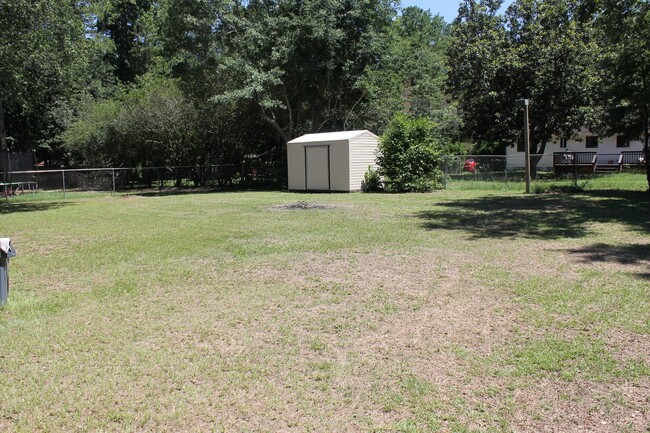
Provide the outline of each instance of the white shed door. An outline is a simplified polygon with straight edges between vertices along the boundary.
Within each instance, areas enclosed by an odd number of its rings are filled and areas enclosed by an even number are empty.
[[[305,146],[305,168],[306,190],[330,190],[330,164],[329,145],[323,145],[321,146]]]

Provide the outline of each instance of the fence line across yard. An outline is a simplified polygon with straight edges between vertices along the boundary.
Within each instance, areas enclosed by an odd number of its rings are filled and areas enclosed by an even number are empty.
[[[0,192],[4,195],[18,195],[22,193],[40,191],[60,191],[65,194],[71,191],[100,191],[111,192],[148,189],[192,188],[209,187],[207,188],[224,187],[233,185],[264,186],[274,182],[273,167],[267,163],[244,163],[212,165],[161,167],[137,167],[83,168],[16,171],[7,173],[7,181],[1,183]]]
[[[168,190],[176,188],[225,188],[229,187],[266,188],[271,187],[282,188],[284,183],[283,169],[266,162],[249,161],[239,164],[231,164],[161,167],[130,167],[52,169],[8,172],[6,178],[0,173],[0,195],[12,196],[43,191],[61,192],[65,195],[72,191],[126,192],[140,190]],[[442,174],[442,187],[449,189],[492,189],[523,190],[525,175],[522,158],[500,155],[447,155],[440,158],[440,167]],[[627,169],[616,172],[588,173],[578,170],[558,170],[551,166],[540,164],[534,172],[533,188],[538,191],[555,188],[648,190],[645,170]],[[533,155],[533,159],[541,160],[541,155]]]
[[[443,183],[445,188],[452,189],[494,189],[523,190],[525,181],[524,156],[512,155],[507,157],[503,155],[452,155],[442,157],[440,167],[443,174]],[[558,169],[554,163],[553,156],[543,155],[530,155],[534,165],[532,186],[534,192],[542,192],[550,190],[580,190],[599,189],[641,191],[649,190],[644,166],[639,165],[628,165],[622,164],[619,170],[608,171],[592,170],[591,171]]]

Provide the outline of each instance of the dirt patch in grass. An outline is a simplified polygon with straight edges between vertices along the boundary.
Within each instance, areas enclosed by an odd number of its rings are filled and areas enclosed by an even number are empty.
[[[650,421],[647,408],[649,401],[650,389],[647,383],[631,383],[624,381],[617,381],[613,383],[596,383],[587,381],[570,382],[554,379],[542,379],[533,382],[523,383],[511,394],[514,401],[512,416],[512,426],[515,431],[538,432],[556,432],[560,431],[569,433],[588,432],[645,432]]]
[[[613,356],[623,362],[638,361],[646,364],[646,368],[650,370],[650,339],[647,334],[643,334],[631,332],[619,329],[615,329],[608,334],[606,342],[609,347],[613,348]]]
[[[315,210],[348,209],[352,208],[352,205],[348,204],[319,203],[311,203],[304,201],[298,201],[298,202],[287,204],[281,204],[272,206],[267,209],[272,210],[296,210],[300,211]]]

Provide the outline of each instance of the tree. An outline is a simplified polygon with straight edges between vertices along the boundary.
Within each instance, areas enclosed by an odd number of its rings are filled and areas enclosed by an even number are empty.
[[[70,159],[80,165],[97,166],[172,166],[193,164],[197,149],[194,147],[199,141],[195,135],[197,130],[197,113],[193,106],[184,96],[174,80],[154,77],[147,80],[138,88],[129,90],[114,98],[92,103],[64,134],[65,144]]]
[[[114,75],[120,82],[127,83],[134,82],[138,76],[145,75],[155,55],[156,43],[156,32],[159,26],[156,21],[157,13],[161,9],[160,3],[152,0],[106,0],[103,4],[95,24],[98,33],[110,39],[113,43],[113,47],[104,54],[105,60],[112,66]]]
[[[236,5],[232,13],[214,26],[221,29],[222,53],[218,71],[228,78],[228,87],[225,91],[215,94],[213,100],[219,102],[244,102],[252,104],[257,108],[259,117],[273,128],[283,143],[303,133],[335,129],[348,129],[354,125],[357,110],[365,97],[364,91],[357,85],[366,67],[377,60],[376,45],[372,42],[387,28],[394,13],[393,5],[387,0],[361,0],[354,2],[343,0],[313,0],[269,1],[254,0]]]
[[[601,63],[603,71],[601,101],[605,111],[602,130],[608,134],[623,134],[631,138],[643,137],[647,178],[650,191],[650,160],[649,145],[650,127],[649,123],[650,109],[650,3],[642,0],[625,0],[621,1],[605,0],[594,4],[596,21],[602,32],[601,45],[605,53]]]
[[[381,132],[396,113],[400,112],[410,116],[431,118],[443,123],[448,110],[444,94],[444,83],[446,76],[445,55],[448,26],[439,15],[432,16],[430,12],[416,7],[407,7],[391,24],[387,32],[381,35],[378,42],[381,60],[368,66],[361,85],[368,95],[368,110],[366,124],[375,130]]]
[[[431,191],[439,186],[440,173],[438,167],[441,147],[438,141],[433,138],[432,131],[434,124],[426,118],[410,118],[400,113],[396,115],[387,128],[381,139],[377,159],[379,174],[384,177],[384,183],[387,190],[399,192],[410,191],[420,192]]]
[[[94,50],[93,41],[85,37],[85,14],[87,10],[85,2],[64,2],[53,0],[30,1],[26,0],[5,0],[0,7],[0,95],[0,113],[4,113],[7,136],[14,150],[35,150],[43,146],[50,146],[73,113],[75,107],[97,76],[93,71]]]
[[[507,91],[509,77],[506,64],[509,54],[509,48],[505,26],[505,18],[497,14],[502,1],[472,1],[464,1],[460,6],[457,18],[452,23],[448,45],[447,60],[448,69],[447,88],[453,98],[457,101],[462,122],[462,132],[467,138],[488,146],[490,153],[499,153],[498,148],[511,143],[514,137],[510,127],[498,113],[507,112],[507,108],[503,106],[504,95]]]
[[[546,144],[556,137],[571,137],[593,117],[595,91],[597,82],[596,64],[599,51],[590,26],[576,19],[578,3],[574,0],[517,0],[507,9],[505,18],[497,14],[501,0],[466,0],[459,9],[459,17],[453,22],[448,61],[450,71],[448,83],[451,94],[458,99],[465,134],[471,139],[490,144],[495,151],[521,140],[521,113],[515,108],[514,100],[522,97],[531,99],[530,114],[531,154],[544,153]]]

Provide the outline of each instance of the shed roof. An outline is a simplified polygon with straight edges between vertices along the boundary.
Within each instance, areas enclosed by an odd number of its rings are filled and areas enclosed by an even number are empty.
[[[331,132],[324,133],[306,134],[296,138],[287,143],[302,143],[315,142],[334,141],[349,140],[366,133],[370,134],[374,137],[379,138],[374,134],[367,130],[357,130],[353,131],[349,131]]]

